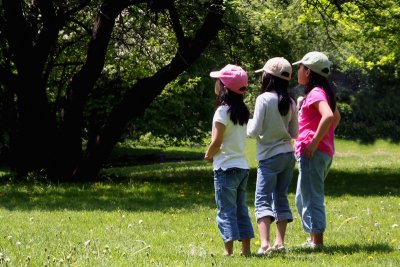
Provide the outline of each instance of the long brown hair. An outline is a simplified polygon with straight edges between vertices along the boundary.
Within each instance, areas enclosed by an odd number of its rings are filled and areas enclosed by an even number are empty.
[[[304,91],[305,94],[307,94],[316,87],[322,88],[325,92],[327,94],[329,103],[328,103],[333,113],[334,111],[335,113],[336,105],[336,96],[335,92],[330,85],[329,82],[327,78],[314,72],[310,69],[310,77],[308,82],[305,86]],[[304,64],[303,66],[307,69],[308,69]]]
[[[291,98],[288,92],[289,81],[280,78],[270,74],[266,72],[264,72],[262,76],[262,80],[261,93],[274,91],[277,93],[278,97],[278,109],[281,115],[284,116],[288,113],[292,102]]]
[[[248,109],[243,100],[243,94],[238,94],[230,90],[226,87],[224,85],[220,80],[216,80],[216,87],[218,87],[219,91],[218,93],[216,107],[223,105],[229,106],[230,120],[235,124],[243,125],[247,123],[250,117],[250,113]]]

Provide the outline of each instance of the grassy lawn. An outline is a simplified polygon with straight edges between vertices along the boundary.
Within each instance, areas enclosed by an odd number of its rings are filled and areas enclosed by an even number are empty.
[[[125,167],[111,167],[103,170],[102,175],[109,178],[106,182],[87,184],[75,184],[45,185],[38,183],[13,184],[7,181],[8,170],[0,170],[0,266],[200,266],[400,266],[400,146],[381,141],[373,145],[367,146],[348,141],[338,141],[336,157],[326,183],[327,230],[325,236],[326,247],[321,252],[313,252],[301,247],[307,236],[302,230],[300,219],[294,207],[294,195],[297,178],[297,170],[293,180],[289,198],[295,221],[288,226],[286,244],[288,249],[287,254],[261,258],[256,256],[245,258],[238,255],[228,258],[222,256],[223,246],[215,221],[216,212],[213,191],[212,166],[200,160]],[[248,202],[257,236],[257,230],[253,214],[256,168],[254,140],[249,140],[247,148],[248,159],[251,165]],[[201,158],[205,148],[176,149],[170,148],[161,151],[170,157]],[[129,150],[120,148],[114,153],[119,156],[129,154]],[[252,250],[256,252],[259,243],[256,237],[252,242]],[[148,153],[159,153],[159,150],[147,150]],[[239,244],[235,244],[235,251],[239,252]]]

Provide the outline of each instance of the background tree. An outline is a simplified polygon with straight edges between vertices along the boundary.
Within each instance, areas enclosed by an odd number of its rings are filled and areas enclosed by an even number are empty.
[[[222,26],[223,5],[221,1],[134,1],[105,1],[101,3],[96,1],[22,1],[6,0],[1,2],[1,37],[3,41],[0,75],[4,91],[15,93],[16,126],[10,132],[14,141],[10,142],[11,146],[12,159],[20,175],[25,175],[28,171],[44,169],[51,180],[86,180],[95,177],[100,167],[122,134],[127,123],[133,118],[141,115],[156,96],[160,94],[165,86],[188,68],[200,55]],[[91,127],[85,152],[83,152],[82,138],[84,127],[84,110],[95,85],[102,72],[107,56],[116,57],[129,53],[132,47],[141,47],[131,51],[139,53],[148,50],[144,55],[155,53],[153,61],[146,57],[146,64],[141,64],[152,71],[143,72],[139,70],[135,75],[129,76],[133,81],[113,106],[104,126],[100,128]],[[180,19],[190,15],[193,20]],[[116,48],[109,51],[111,43]],[[87,47],[87,52],[82,52],[83,47]],[[118,57],[114,64],[119,64]]]
[[[335,70],[333,77],[339,92],[339,107],[342,112],[343,118],[337,134],[345,138],[355,139],[364,142],[372,142],[378,138],[389,139],[396,142],[400,141],[400,115],[399,95],[396,91],[399,83],[399,39],[400,7],[398,1],[366,1],[303,1],[302,12],[298,17],[298,23],[318,34],[311,38],[307,38],[310,42],[326,40],[322,45],[316,48],[327,52],[334,63]],[[301,32],[300,28],[295,26],[296,32]]]

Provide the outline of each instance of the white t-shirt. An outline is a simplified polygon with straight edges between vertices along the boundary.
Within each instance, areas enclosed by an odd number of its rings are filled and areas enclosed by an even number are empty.
[[[255,136],[257,139],[257,160],[264,160],[281,153],[293,152],[292,139],[296,138],[298,134],[298,119],[296,103],[292,100],[291,107],[285,116],[283,116],[279,113],[278,106],[278,95],[274,92],[265,92],[257,97],[253,119],[248,122],[247,133],[250,136]]]
[[[235,125],[230,119],[230,115],[228,112],[230,106],[224,105],[219,106],[215,112],[213,119],[213,132],[215,127],[214,126],[216,122],[221,123],[225,125],[225,130],[223,136],[223,140],[221,145],[220,150],[213,158],[213,162],[214,170],[220,169],[225,170],[229,168],[234,168],[249,169],[247,161],[245,157],[244,152],[246,136],[246,124],[242,125],[237,124]]]

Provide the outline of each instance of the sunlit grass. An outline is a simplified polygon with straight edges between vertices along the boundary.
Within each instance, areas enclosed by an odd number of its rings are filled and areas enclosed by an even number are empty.
[[[338,141],[336,157],[326,183],[326,202],[328,227],[325,234],[326,248],[319,252],[312,252],[301,247],[307,236],[302,230],[300,220],[294,206],[294,193],[297,176],[297,169],[290,191],[289,198],[295,221],[289,225],[286,239],[287,253],[269,258],[248,257],[244,258],[238,255],[228,258],[222,256],[223,245],[215,222],[215,208],[211,165],[199,160],[103,169],[102,174],[107,180],[91,184],[73,184],[47,185],[35,183],[12,184],[4,178],[0,186],[0,265],[13,266],[211,266],[400,266],[400,170],[398,158],[400,146],[381,141],[372,146],[364,146],[350,141]],[[246,153],[252,169],[248,189],[248,203],[252,216],[254,212],[255,166],[255,140],[249,140]],[[188,155],[201,158],[205,148],[189,149],[180,154],[178,149],[169,148],[170,156]],[[254,253],[259,243],[257,237],[251,242]],[[154,149],[140,152],[154,154]],[[235,244],[235,250],[239,252],[239,244]],[[253,216],[254,230],[258,236]]]
[[[339,140],[341,141],[336,142],[336,154],[334,162],[334,168],[349,171],[378,171],[388,169],[388,171],[397,171],[400,166],[399,154],[400,148],[400,144],[392,144],[381,140],[376,142],[374,145],[363,145],[349,141]]]

